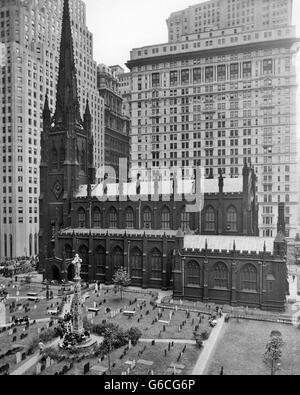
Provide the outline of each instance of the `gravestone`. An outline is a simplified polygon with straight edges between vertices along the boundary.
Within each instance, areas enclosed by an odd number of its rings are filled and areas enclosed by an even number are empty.
[[[36,375],[39,375],[41,372],[41,365],[39,362],[36,366]]]
[[[2,302],[0,302],[0,326],[5,325],[6,323],[6,311],[5,304]]]
[[[19,364],[22,360],[22,356],[20,352],[19,351],[16,355],[16,364]]]
[[[48,369],[51,365],[51,358],[49,357],[47,357],[46,362],[46,368]]]

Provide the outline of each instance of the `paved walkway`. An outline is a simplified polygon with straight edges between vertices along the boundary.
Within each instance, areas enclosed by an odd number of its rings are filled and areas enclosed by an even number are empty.
[[[26,361],[23,364],[10,374],[11,375],[16,376],[20,376],[24,374],[30,369],[36,365],[42,358],[42,354],[41,356],[40,353],[36,353],[36,354]],[[59,342],[60,342],[60,338],[58,338],[48,345],[47,344],[47,348],[58,346]]]
[[[174,342],[174,344],[183,344],[192,345],[196,345],[196,341],[192,340],[179,339],[140,339],[139,341],[143,343],[152,343],[153,340],[154,340],[156,344],[159,343],[168,343],[166,344]]]
[[[212,356],[217,344],[221,337],[222,332],[225,324],[225,319],[226,315],[225,315],[220,319],[219,318],[218,322],[217,326],[213,329],[211,334],[208,340],[204,342],[204,347],[201,352],[198,360],[194,368],[192,375],[204,375],[208,367],[209,361]]]
[[[62,312],[59,317],[62,318],[64,318],[66,314],[70,313],[71,311],[72,302],[74,297],[74,294],[73,294],[69,296],[69,298],[68,302],[65,303],[63,307]]]

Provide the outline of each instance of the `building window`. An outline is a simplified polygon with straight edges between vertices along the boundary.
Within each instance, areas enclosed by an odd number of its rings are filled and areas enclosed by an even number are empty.
[[[130,258],[131,264],[131,270],[130,274],[131,278],[138,279],[142,279],[143,272],[142,263],[142,254],[140,250],[136,248],[137,249],[134,249],[131,255],[131,260]]]
[[[182,230],[186,231],[187,230],[190,228],[190,213],[188,213],[184,211],[182,212],[181,213],[181,226],[180,226]]]
[[[105,249],[101,246],[98,246],[95,252],[95,257],[96,271],[97,275],[104,275],[106,272],[106,253]]]
[[[152,76],[152,87],[155,88],[160,86],[160,74],[158,73],[153,73]]]
[[[186,85],[189,84],[189,70],[187,69],[183,70],[181,72],[181,83],[182,85]]]
[[[128,208],[126,211],[126,228],[129,229],[134,229],[134,213],[132,208]]]
[[[170,86],[176,86],[178,83],[178,72],[176,71],[171,71],[170,74]]]
[[[109,214],[109,228],[112,229],[117,229],[118,227],[118,216],[117,212],[115,208],[111,208]]]
[[[217,67],[217,77],[218,81],[225,81],[226,79],[226,65],[220,65],[218,66]]]
[[[199,287],[201,284],[201,271],[200,266],[197,262],[193,261],[191,262],[190,262],[186,265],[185,274],[185,286],[195,286]]]
[[[78,216],[79,228],[86,228],[86,214],[84,209],[82,208],[80,208],[78,212]]]
[[[273,72],[273,60],[271,59],[265,59],[263,62],[263,74],[265,75],[272,74]]]
[[[193,71],[193,83],[196,84],[200,84],[201,82],[201,68],[194,68]]]
[[[152,213],[150,209],[151,208],[146,208],[144,211],[143,217],[144,221],[143,220],[144,224],[144,229],[152,229]]]
[[[219,263],[215,266],[214,271],[214,288],[219,288],[228,289],[229,281],[229,273],[226,265],[222,263]]]
[[[166,207],[165,207],[162,212],[162,229],[167,230],[171,228],[170,217],[170,212],[168,208]]]
[[[162,278],[162,257],[160,252],[156,249],[151,253],[150,259],[151,275],[151,279],[154,280],[161,280]]]
[[[57,170],[58,168],[58,153],[56,148],[53,148],[52,151],[52,168],[53,170]]]
[[[101,212],[99,208],[95,208],[93,214],[93,228],[101,228]]]
[[[257,291],[257,283],[258,277],[256,268],[252,265],[250,264],[245,266],[242,270],[241,275],[241,286],[243,291]]]
[[[230,79],[232,80],[234,79],[238,79],[239,71],[239,64],[237,63],[235,63],[230,65]]]
[[[206,83],[210,83],[213,82],[213,67],[211,66],[205,68],[205,81]]]
[[[124,255],[122,250],[118,247],[113,251],[112,256],[112,264],[113,274],[115,274],[119,269],[124,267]]]
[[[71,259],[73,258],[73,254],[72,247],[68,244],[66,245],[65,246],[65,255],[66,259]]]
[[[237,225],[237,211],[235,207],[231,206],[227,211],[227,230],[230,231],[235,232],[238,230]]]
[[[244,62],[243,65],[243,78],[251,78],[252,74],[252,63],[250,62]]]
[[[208,207],[205,213],[205,230],[208,232],[214,232],[216,229],[216,224],[215,211],[213,207]]]

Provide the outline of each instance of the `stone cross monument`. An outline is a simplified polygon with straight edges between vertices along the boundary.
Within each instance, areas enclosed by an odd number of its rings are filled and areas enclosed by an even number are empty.
[[[82,317],[82,309],[81,286],[81,279],[80,275],[81,271],[81,266],[82,260],[79,256],[77,253],[72,263],[74,264],[75,268],[74,287],[74,295],[71,312],[73,317],[73,333],[78,335],[82,335],[84,332]]]

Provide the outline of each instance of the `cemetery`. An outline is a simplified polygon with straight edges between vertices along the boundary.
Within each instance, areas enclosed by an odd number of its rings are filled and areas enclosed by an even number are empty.
[[[81,258],[77,255],[74,260],[76,274],[71,285],[65,284],[65,293],[58,287],[54,293],[49,286],[33,284],[22,284],[11,281],[4,286],[9,296],[4,299],[5,307],[5,321],[1,325],[8,324],[0,333],[1,355],[0,374],[10,374],[22,368],[22,364],[34,355],[41,355],[21,374],[34,375],[67,375],[82,374],[86,375],[121,374],[151,374],[156,375],[191,374],[205,340],[209,339],[213,327],[211,316],[199,312],[176,307],[168,308],[157,304],[158,294],[153,291],[130,289],[122,289],[95,284],[82,288],[80,273]],[[114,332],[118,343],[111,343],[109,332]]]
[[[294,326],[275,323],[269,323],[257,321],[251,321],[232,319],[226,326],[221,341],[219,341],[206,374],[213,375],[219,375],[222,366],[224,370],[224,375],[271,375],[263,362],[263,358],[267,342],[272,331],[280,331],[284,342],[281,365],[277,374],[282,375],[300,375],[300,345],[299,340],[300,332],[298,328]],[[230,359],[229,354],[235,357]]]

